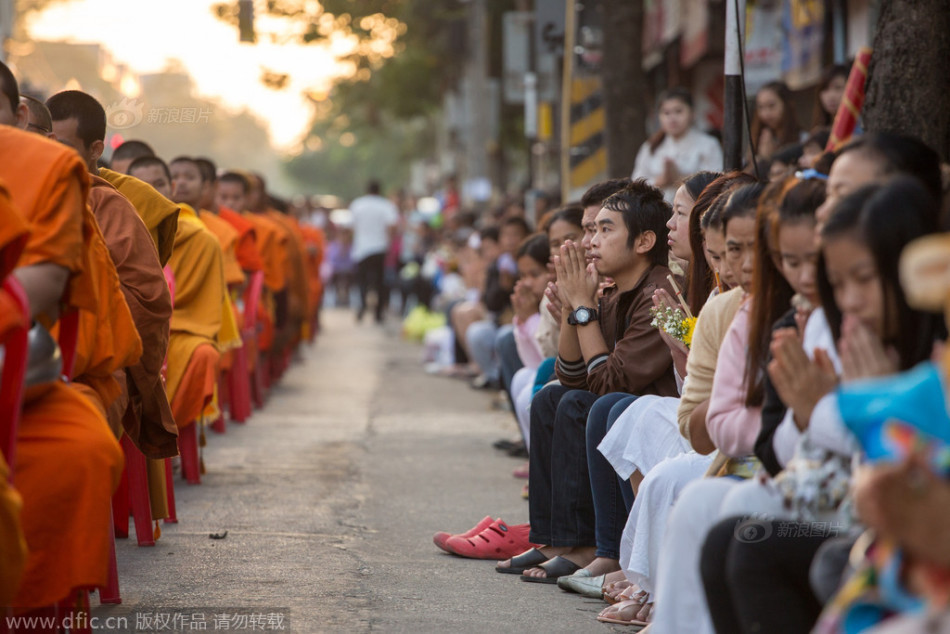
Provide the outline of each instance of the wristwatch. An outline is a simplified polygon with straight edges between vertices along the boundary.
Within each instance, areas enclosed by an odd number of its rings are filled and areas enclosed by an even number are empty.
[[[599,314],[596,309],[583,306],[579,306],[567,316],[567,324],[574,326],[582,326],[599,320]]]

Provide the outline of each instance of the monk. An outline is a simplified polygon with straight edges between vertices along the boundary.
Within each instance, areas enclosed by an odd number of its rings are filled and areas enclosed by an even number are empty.
[[[129,140],[124,142],[114,150],[110,161],[112,170],[121,174],[130,174],[129,168],[132,162],[136,159],[142,157],[153,157],[157,155],[152,148],[148,144],[143,141],[137,140]]]
[[[236,249],[240,233],[231,223],[219,217],[217,205],[215,201],[217,185],[217,169],[213,162],[206,158],[197,158],[193,160],[199,168],[202,178],[201,194],[198,202],[199,216],[206,226],[218,239],[222,249],[224,257],[225,280],[228,286],[238,288],[244,285],[245,277],[237,257]]]
[[[122,398],[108,410],[108,419],[113,430],[124,428],[132,441],[147,457],[157,459],[177,455],[177,434],[161,379],[161,371],[167,349],[172,306],[168,288],[152,236],[131,202],[106,180],[98,176],[97,162],[104,147],[106,111],[91,95],[78,91],[65,91],[52,96],[47,102],[52,117],[54,134],[58,140],[76,149],[90,171],[91,185],[89,203],[106,240],[110,255],[116,267],[124,296],[132,314],[136,329],[144,345],[144,353],[138,363],[117,373],[117,378],[124,388]]]
[[[27,107],[28,115],[26,130],[40,134],[48,138],[52,138],[53,134],[52,129],[52,120],[48,109],[42,101],[28,95],[20,95],[20,102]]]
[[[239,232],[239,236],[235,251],[240,266],[247,274],[263,270],[263,262],[258,248],[256,231],[253,224],[240,214],[246,209],[245,201],[249,186],[247,179],[243,176],[235,172],[227,172],[217,179],[214,204],[220,217],[228,222]]]
[[[10,469],[4,455],[0,452],[0,606],[10,605],[18,587],[27,558],[27,546],[21,525],[22,498],[10,483]],[[29,225],[23,216],[14,208],[5,185],[0,182],[0,284],[11,273],[29,236]],[[4,290],[0,290],[0,339],[5,338],[8,332],[17,325],[18,312],[12,299]]]
[[[172,324],[172,333],[168,356],[167,387],[176,421],[180,430],[196,422],[203,422],[203,412],[212,401],[217,383],[220,344],[227,345],[237,333],[223,333],[227,303],[222,251],[215,236],[203,225],[193,207],[200,201],[201,181],[200,171],[193,161],[177,161],[169,166],[173,185],[172,196],[181,209],[175,248],[170,264],[175,275],[176,291]]]
[[[21,524],[29,549],[25,570],[11,605],[27,608],[48,606],[67,598],[76,588],[105,586],[110,545],[111,498],[122,471],[122,453],[100,410],[85,395],[61,382],[52,382],[40,393],[27,394],[17,435],[17,452],[14,467],[16,487],[23,499]],[[15,128],[18,118],[19,98],[16,80],[5,65],[0,64],[1,103],[0,108],[0,178],[7,182],[13,203],[23,214],[33,230],[13,273],[26,291],[30,305],[30,317],[50,327],[57,320],[63,301],[68,310],[106,311],[112,307],[97,303],[98,284],[91,278],[94,259],[86,246],[97,238],[84,218],[89,181],[85,165],[75,151],[65,146]],[[77,368],[82,355],[90,351],[77,349]]]

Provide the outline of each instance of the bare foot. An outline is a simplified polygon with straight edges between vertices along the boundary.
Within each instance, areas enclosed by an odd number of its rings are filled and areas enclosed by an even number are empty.
[[[544,546],[536,548],[549,559],[570,551],[572,549],[565,547],[561,547]],[[497,562],[496,567],[499,568],[507,568],[511,567],[511,559]]]
[[[619,571],[619,564],[618,560],[601,557],[597,557],[584,568],[591,573],[589,574],[593,577]]]
[[[565,552],[557,553],[562,557],[581,567],[586,565],[593,561],[596,549],[592,547],[582,547],[580,548],[572,548],[564,549]],[[528,577],[543,578],[547,578],[547,572],[544,568],[538,567],[526,570],[522,574]]]
[[[599,614],[599,618],[613,619],[621,621],[633,623],[640,620],[636,617],[641,608],[640,603],[632,599],[619,602],[604,609]]]

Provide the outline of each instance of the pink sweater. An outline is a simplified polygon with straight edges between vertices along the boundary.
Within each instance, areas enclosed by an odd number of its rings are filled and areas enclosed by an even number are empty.
[[[722,343],[717,363],[706,421],[707,428],[710,438],[722,454],[736,458],[751,455],[761,427],[761,407],[750,408],[745,405],[746,392],[745,385],[745,364],[748,352],[749,320],[749,303],[747,300],[741,307],[732,322]]]
[[[544,359],[544,357],[539,344],[535,337],[536,332],[541,321],[541,314],[535,313],[523,322],[516,317],[513,320],[515,342],[518,353],[524,366],[530,369],[537,369]]]

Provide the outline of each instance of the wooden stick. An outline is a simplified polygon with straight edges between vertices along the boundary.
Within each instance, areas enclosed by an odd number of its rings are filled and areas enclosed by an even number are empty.
[[[683,310],[687,318],[692,318],[693,316],[682,294],[680,289],[674,280],[672,275],[668,275],[667,278],[673,288]]]
[[[719,274],[718,271],[714,271],[714,278],[718,292],[722,294],[723,290],[721,279]]]

